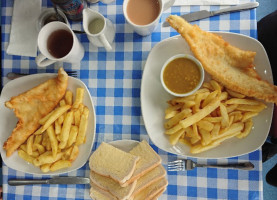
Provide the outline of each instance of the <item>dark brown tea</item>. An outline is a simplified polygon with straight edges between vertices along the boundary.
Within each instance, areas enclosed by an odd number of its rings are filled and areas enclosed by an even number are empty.
[[[47,41],[47,48],[49,52],[53,57],[57,58],[61,58],[65,56],[69,53],[72,48],[73,44],[73,37],[71,33],[66,30],[61,30],[63,29],[55,31],[54,31],[49,37]]]

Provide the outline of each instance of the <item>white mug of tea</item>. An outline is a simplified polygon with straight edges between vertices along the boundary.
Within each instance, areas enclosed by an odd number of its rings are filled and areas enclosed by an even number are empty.
[[[160,19],[163,12],[169,8],[174,4],[175,0],[124,0],[123,5],[123,10],[124,16],[127,21],[132,27],[134,31],[140,35],[145,36],[150,34],[154,31],[158,24]]]
[[[83,10],[83,28],[86,33],[89,40],[93,45],[100,47],[104,47],[107,51],[111,51],[112,49],[112,45],[115,35],[115,28],[111,21],[98,12],[88,8],[87,8]]]
[[[84,48],[76,36],[73,32],[68,25],[62,22],[54,21],[56,22],[51,22],[42,27],[39,33],[38,38],[38,46],[41,53],[36,57],[35,61],[39,67],[45,67],[59,61],[59,62],[78,63],[81,61],[84,55]]]

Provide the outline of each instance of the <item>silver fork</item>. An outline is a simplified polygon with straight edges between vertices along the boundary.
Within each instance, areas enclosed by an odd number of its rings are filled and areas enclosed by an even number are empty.
[[[29,75],[31,74],[20,73],[11,72],[7,73],[6,77],[11,80],[13,80],[20,77],[28,75]],[[69,76],[76,77],[77,77],[77,71],[66,71],[66,72]]]
[[[250,162],[226,164],[199,164],[188,159],[181,159],[183,160],[179,160],[173,161],[168,163],[168,171],[178,171],[191,170],[197,167],[216,168],[224,168],[233,169],[252,170],[254,167],[254,165]]]

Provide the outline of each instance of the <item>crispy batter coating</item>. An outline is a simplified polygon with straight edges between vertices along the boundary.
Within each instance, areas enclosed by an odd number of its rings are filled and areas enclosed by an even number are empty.
[[[13,109],[15,114],[18,119],[18,122],[11,135],[4,144],[3,148],[6,150],[6,155],[11,156],[16,149],[23,143],[27,140],[28,137],[36,131],[39,127],[39,120],[45,116],[56,107],[58,103],[64,95],[67,87],[68,76],[64,70],[60,67],[57,77],[49,80],[19,95],[11,98],[11,100],[6,102],[5,106],[11,109]]]
[[[172,27],[179,32],[189,45],[191,50],[196,58],[201,62],[205,70],[216,80],[223,84],[225,87],[250,97],[253,97],[277,104],[277,87],[263,80],[261,80],[258,74],[253,67],[254,58],[256,53],[251,51],[245,51],[231,45],[225,41],[219,36],[215,34],[201,30],[197,25],[192,25],[190,24],[182,18],[178,16],[171,15],[166,19]]]

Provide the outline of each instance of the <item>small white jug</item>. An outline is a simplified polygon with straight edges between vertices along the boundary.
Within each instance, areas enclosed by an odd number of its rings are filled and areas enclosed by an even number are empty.
[[[111,21],[98,12],[93,10],[89,8],[85,8],[83,11],[83,28],[86,33],[89,40],[93,45],[100,47],[105,47],[106,51],[111,51],[112,49],[112,45],[115,35],[115,28]],[[97,24],[94,25],[90,24],[96,22],[97,19],[98,20]],[[99,25],[98,21],[101,24]]]

